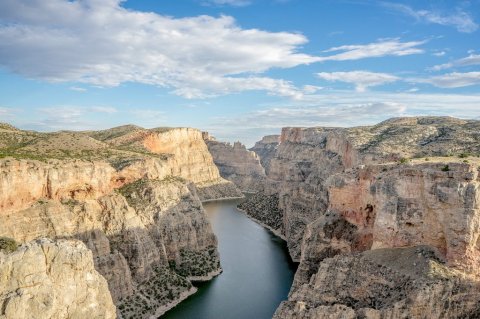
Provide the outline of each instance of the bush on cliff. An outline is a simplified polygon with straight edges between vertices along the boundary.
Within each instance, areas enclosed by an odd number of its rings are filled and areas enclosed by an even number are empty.
[[[18,248],[19,244],[13,239],[5,237],[0,237],[0,251],[2,251],[6,253],[10,253],[15,251]]]

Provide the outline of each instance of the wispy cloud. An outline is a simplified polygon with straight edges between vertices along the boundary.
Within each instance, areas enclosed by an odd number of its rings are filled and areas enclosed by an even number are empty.
[[[0,107],[0,122],[2,122],[2,118],[9,118],[13,116],[15,112],[15,109],[11,108],[4,107]]]
[[[383,73],[379,73],[364,71],[350,71],[348,72],[335,72],[329,73],[323,72],[315,74],[320,78],[329,81],[337,81],[354,84],[357,92],[365,92],[368,87],[378,86],[384,84],[396,81],[400,78],[389,74]]]
[[[289,68],[318,61],[317,57],[299,52],[300,47],[307,42],[307,38],[301,34],[289,32],[270,32],[257,29],[244,29],[237,25],[233,17],[225,16],[215,17],[205,16],[178,18],[126,9],[121,6],[122,0],[97,1],[89,0],[70,1],[66,0],[34,1],[22,0],[2,0],[0,4],[0,65],[14,72],[28,77],[51,81],[87,83],[104,87],[115,86],[125,82],[135,82],[171,88],[174,93],[189,98],[199,98],[250,90],[263,90],[270,94],[291,97],[299,97],[304,93],[288,81],[260,76],[264,72],[273,68]],[[247,1],[216,0],[217,3],[239,5]]]
[[[219,6],[228,5],[238,7],[246,6],[251,4],[251,1],[249,0],[205,0],[201,2],[205,5],[221,5]]]
[[[85,109],[89,112],[105,113],[110,114],[117,113],[118,111],[116,108],[108,106],[92,106]]]
[[[35,121],[29,122],[24,125],[34,129],[51,131],[52,130],[82,130],[98,128],[98,123],[91,118],[97,119],[101,115],[109,115],[117,112],[116,108],[103,106],[93,106],[89,107],[79,106],[55,106],[53,107],[45,107],[37,109],[38,117]]]
[[[430,10],[416,10],[411,7],[407,5],[395,3],[388,2],[384,2],[383,5],[389,8],[414,18],[418,21],[423,21],[423,22],[455,27],[459,32],[469,33],[474,32],[478,29],[478,24],[474,20],[469,13],[466,12],[459,8],[456,9],[453,13],[443,14],[442,13]]]
[[[85,92],[88,90],[82,87],[73,86],[69,88],[70,90],[80,92]]]
[[[221,137],[226,140],[234,140],[239,137],[250,146],[264,134],[278,134],[282,127],[291,126],[309,127],[314,126],[348,126],[371,125],[394,116],[445,115],[463,118],[480,118],[480,95],[409,93],[366,92],[360,95],[344,90],[340,91],[329,91],[328,93],[311,96],[309,101],[290,103],[286,103],[282,105],[266,106],[261,110],[237,115],[235,119],[223,117],[218,119],[206,128],[216,136]]]
[[[480,65],[480,54],[473,54],[473,53],[468,56],[448,63],[432,66],[431,70],[437,71],[455,67],[462,67],[474,65]]]
[[[140,123],[142,127],[150,128],[154,127],[158,127],[167,123],[167,114],[164,112],[156,109],[142,108],[137,108],[128,112],[133,121],[137,123]]]
[[[480,72],[469,72],[461,73],[455,72],[442,75],[429,77],[430,78],[419,78],[409,79],[409,81],[419,83],[428,83],[437,87],[444,88],[455,88],[471,86],[476,85],[480,85]]]
[[[424,50],[417,47],[427,42],[425,41],[418,41],[402,42],[398,39],[388,39],[384,40],[380,40],[373,43],[357,45],[345,45],[331,48],[323,52],[340,52],[333,55],[320,57],[317,61],[338,61],[355,60],[367,58],[390,56],[402,56],[414,54],[419,54],[424,52]]]
[[[441,57],[445,55],[446,53],[446,51],[435,51],[437,52],[433,52],[432,55],[439,57]]]

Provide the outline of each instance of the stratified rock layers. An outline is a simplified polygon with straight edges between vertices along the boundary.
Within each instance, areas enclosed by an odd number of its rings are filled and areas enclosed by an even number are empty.
[[[249,150],[254,152],[260,157],[260,161],[262,166],[267,174],[268,174],[270,167],[270,160],[274,157],[280,141],[280,135],[267,135],[269,136],[264,136],[261,140],[255,143],[254,147],[250,148]]]
[[[480,261],[480,197],[479,160],[468,154],[480,154],[480,122],[443,118],[426,117],[393,119],[374,126],[344,129],[336,128],[286,128],[282,130],[281,142],[271,160],[264,191],[241,205],[246,212],[263,223],[275,225],[285,235],[292,258],[300,262],[289,298],[277,311],[276,318],[473,318],[479,304],[478,268]],[[396,281],[395,274],[399,271],[393,263],[384,261],[382,254],[415,263],[414,253],[403,254],[401,248],[427,244],[425,251],[432,251],[421,261],[430,265],[421,273]],[[278,205],[271,208],[270,213],[255,208],[265,209],[265,199],[278,197]],[[430,276],[433,269],[442,269],[443,276]],[[408,290],[408,285],[414,286],[418,281],[421,288]],[[381,283],[384,287],[369,283]],[[375,252],[381,254],[374,258]]]
[[[96,139],[96,145],[100,143],[107,151],[108,158],[91,160],[79,159],[47,159],[42,161],[7,158],[0,161],[1,178],[0,183],[0,236],[10,237],[22,243],[45,237],[55,239],[82,240],[91,251],[95,268],[107,280],[110,293],[104,290],[101,298],[113,300],[117,307],[118,318],[147,318],[153,315],[158,316],[195,291],[189,280],[208,280],[221,272],[215,236],[206,217],[200,201],[225,197],[237,197],[242,195],[233,184],[221,178],[216,168],[199,131],[192,129],[165,129],[145,130],[138,128],[124,127],[107,131],[87,132],[92,138],[76,133],[84,139]],[[48,144],[50,137],[46,135],[44,144]],[[60,318],[78,318],[70,315]]]
[[[254,152],[247,150],[245,146],[239,142],[236,142],[232,145],[228,143],[218,142],[208,135],[204,134],[205,141],[212,156],[214,161],[218,168],[222,177],[232,182],[243,191],[248,192],[255,192],[263,188],[263,182],[266,176],[265,171],[260,162],[260,159]]]

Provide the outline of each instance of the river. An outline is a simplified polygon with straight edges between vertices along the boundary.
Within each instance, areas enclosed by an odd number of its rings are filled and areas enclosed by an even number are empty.
[[[204,207],[218,239],[220,256],[223,273],[209,282],[197,284],[199,291],[160,318],[164,319],[270,319],[281,301],[286,299],[292,282],[296,266],[290,259],[285,242],[247,217],[235,208],[239,200],[230,200],[205,203]]]

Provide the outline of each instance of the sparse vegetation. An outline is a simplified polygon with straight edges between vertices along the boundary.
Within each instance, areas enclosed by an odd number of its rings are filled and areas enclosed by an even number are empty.
[[[192,285],[187,279],[179,275],[171,269],[166,267],[159,267],[154,270],[155,274],[151,279],[140,284],[135,294],[120,301],[118,308],[123,318],[139,319],[144,318],[146,314],[152,314],[158,308],[173,302],[179,298],[182,293],[191,289]]]
[[[10,253],[15,251],[18,247],[19,245],[14,239],[6,237],[0,237],[0,251],[2,251],[6,253]]]
[[[400,158],[399,162],[402,164],[405,164],[410,162],[410,159],[408,158]]]
[[[443,172],[447,172],[450,171],[450,168],[448,164],[446,165],[441,169]]]

